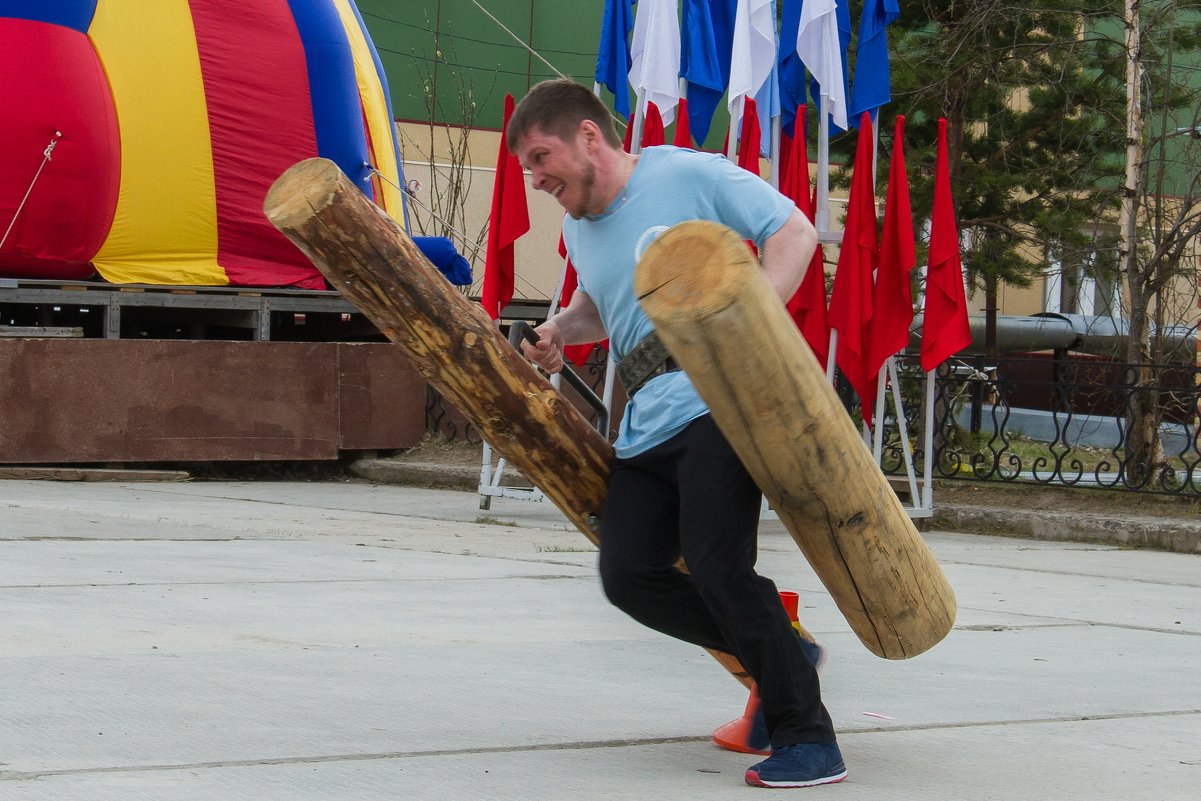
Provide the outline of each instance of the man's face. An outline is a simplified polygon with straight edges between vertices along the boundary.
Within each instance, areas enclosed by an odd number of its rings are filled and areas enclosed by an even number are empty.
[[[597,213],[601,209],[594,209],[595,167],[582,143],[584,138],[578,129],[571,141],[566,141],[534,127],[520,139],[515,153],[523,166],[531,172],[532,188],[550,193],[572,217],[578,219],[587,214]]]

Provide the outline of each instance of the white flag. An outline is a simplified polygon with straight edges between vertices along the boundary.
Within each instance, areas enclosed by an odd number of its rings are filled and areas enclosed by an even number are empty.
[[[771,75],[776,61],[775,2],[771,0],[737,0],[731,59],[730,79],[728,89],[728,107],[733,121],[741,120],[742,100],[746,96],[754,97]]]
[[[832,117],[835,124],[842,129],[847,129],[847,104],[837,21],[835,0],[805,0],[801,8],[797,39],[797,54],[807,69],[820,86],[822,109]]]
[[[680,96],[679,80],[680,64],[680,27],[676,0],[640,0],[637,5],[637,11],[632,38],[632,65],[629,74],[629,82],[645,101],[655,103],[665,126],[673,123]]]

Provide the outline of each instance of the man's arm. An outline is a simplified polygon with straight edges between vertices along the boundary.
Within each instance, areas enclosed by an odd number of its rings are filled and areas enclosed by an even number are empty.
[[[766,275],[774,290],[785,303],[795,294],[803,279],[818,243],[816,231],[807,218],[795,208],[786,223],[764,242],[762,262]]]
[[[524,355],[548,373],[557,373],[563,368],[563,347],[567,345],[594,342],[604,339],[607,335],[596,306],[587,294],[577,289],[568,306],[534,329],[541,339],[536,346],[523,341],[522,348]]]

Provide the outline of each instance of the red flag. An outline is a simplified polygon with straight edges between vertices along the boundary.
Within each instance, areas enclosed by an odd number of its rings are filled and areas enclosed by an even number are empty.
[[[672,144],[679,147],[692,148],[693,145],[690,133],[690,127],[688,119],[688,108],[686,98],[680,98],[676,113],[676,119],[674,135]]]
[[[567,307],[578,286],[578,277],[569,259],[566,262],[563,286],[560,295],[559,305],[563,308]],[[578,366],[584,366],[596,343],[567,345],[563,351],[566,358]],[[565,244],[561,234],[558,249],[560,256],[567,259],[567,254]],[[607,351],[608,347],[608,339],[599,344]]]
[[[489,223],[481,301],[486,312],[493,320],[498,319],[502,311],[512,300],[514,289],[514,242],[530,230],[524,175],[519,160],[508,150],[505,134],[515,105],[512,95],[506,95]]]
[[[878,260],[877,228],[873,179],[874,135],[869,113],[865,112],[861,120],[842,244],[830,300],[828,319],[831,327],[838,331],[836,363],[859,396],[865,420],[869,420],[874,406],[875,374],[866,369],[867,331],[872,315],[872,279]]]
[[[945,117],[939,119],[936,165],[921,347],[921,366],[924,371],[933,370],[953,354],[970,345],[972,341],[961,267],[960,244],[950,183]]]
[[[654,102],[648,102],[646,111],[643,120],[643,129],[640,141],[640,148],[665,144],[665,131],[660,112]],[[627,127],[623,140],[623,149],[627,152],[631,152],[631,146],[634,127],[634,120],[632,116],[630,123]]]
[[[883,224],[883,233],[873,296],[873,313],[869,323],[865,371],[876,376],[887,359],[907,346],[913,313],[910,273],[916,260],[912,215],[904,154],[904,116],[898,116],[896,120],[889,180]]]
[[[641,148],[666,144],[665,132],[661,114],[655,103],[649,101],[645,116],[641,141]]]
[[[803,337],[824,369],[828,357],[829,347],[823,252],[819,242],[799,289],[787,303],[787,308]],[[802,105],[797,108],[796,140],[792,140],[782,134],[781,155],[781,192],[793,200],[798,208],[812,222],[815,216],[810,194],[805,127],[806,106]]]
[[[759,141],[761,137],[761,131],[758,120],[755,100],[747,96],[744,101],[743,117],[741,121],[741,136],[738,146],[737,165],[742,168],[760,177],[759,166]],[[723,154],[729,151],[729,138],[732,132],[733,120],[727,133],[722,149]],[[759,252],[752,240],[746,240],[746,244],[757,257]]]
[[[760,160],[761,130],[758,119],[756,102],[753,98],[745,97],[744,104],[737,162],[739,166],[755,174],[760,176]]]

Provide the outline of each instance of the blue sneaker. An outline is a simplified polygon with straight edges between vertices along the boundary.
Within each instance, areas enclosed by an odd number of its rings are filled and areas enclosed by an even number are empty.
[[[772,788],[800,788],[840,782],[846,778],[848,772],[835,739],[824,742],[799,744],[773,747],[769,758],[749,768],[744,775],[746,783],[752,786]]]

